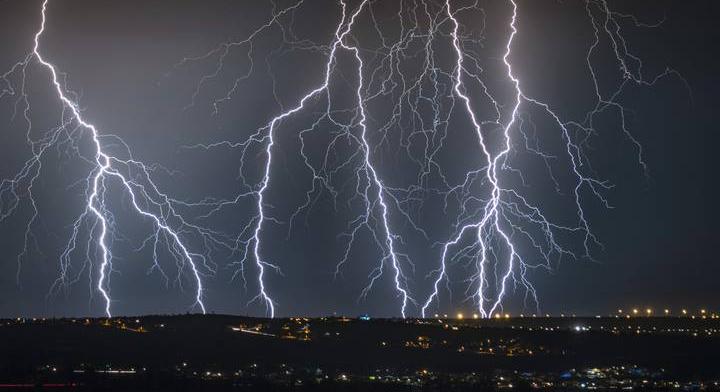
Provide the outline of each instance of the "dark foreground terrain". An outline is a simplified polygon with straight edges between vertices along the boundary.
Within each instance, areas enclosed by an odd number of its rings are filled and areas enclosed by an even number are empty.
[[[407,391],[524,390],[603,390],[614,389],[673,390],[720,390],[720,319],[709,317],[597,318],[506,318],[490,320],[431,319],[423,320],[372,320],[353,318],[297,318],[269,320],[243,317],[186,315],[103,319],[32,319],[0,320],[0,390],[79,390],[166,391],[233,390]]]

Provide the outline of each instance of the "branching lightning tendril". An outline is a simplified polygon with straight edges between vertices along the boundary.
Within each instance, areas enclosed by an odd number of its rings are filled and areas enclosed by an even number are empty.
[[[96,242],[100,254],[96,287],[103,297],[105,314],[111,318],[110,274],[113,270],[113,256],[110,244],[114,220],[113,213],[105,203],[111,180],[117,180],[118,190],[127,192],[134,212],[154,223],[156,230],[146,241],[154,241],[155,257],[159,243],[165,243],[178,265],[179,271],[178,280],[183,268],[189,268],[196,285],[195,304],[204,314],[202,274],[214,271],[206,256],[190,251],[181,238],[179,229],[173,227],[171,221],[176,220],[180,229],[194,231],[209,241],[217,241],[212,231],[187,222],[174,210],[177,205],[186,204],[170,198],[159,190],[151,178],[152,168],[133,158],[128,146],[116,136],[101,134],[96,127],[85,119],[77,102],[66,92],[56,66],[42,56],[40,41],[46,28],[46,17],[49,0],[44,0],[41,11],[42,21],[35,36],[33,50],[24,60],[13,67],[11,72],[21,69],[25,79],[26,69],[34,59],[50,74],[53,88],[63,106],[62,125],[50,130],[40,141],[31,139],[32,123],[29,116],[31,110],[23,84],[20,100],[25,104],[25,118],[28,123],[28,140],[34,155],[26,161],[23,168],[12,180],[4,180],[0,189],[0,197],[9,197],[10,203],[3,206],[1,219],[5,219],[15,212],[20,202],[18,191],[23,183],[27,183],[27,193],[34,212],[25,232],[25,247],[17,259],[20,264],[27,251],[33,223],[38,213],[32,193],[32,187],[40,174],[45,153],[53,146],[68,141],[77,154],[81,154],[77,145],[83,136],[83,131],[88,131],[96,154],[91,158],[78,155],[92,165],[91,173],[85,180],[87,185],[85,209],[72,224],[72,234],[60,258],[60,275],[53,289],[66,287],[77,278],[68,275],[72,254],[77,250],[79,237],[84,225],[88,225],[88,243]],[[124,158],[105,152],[103,140],[112,139],[125,147],[128,156]],[[85,263],[93,265],[89,243]],[[157,257],[153,265],[162,271]]]

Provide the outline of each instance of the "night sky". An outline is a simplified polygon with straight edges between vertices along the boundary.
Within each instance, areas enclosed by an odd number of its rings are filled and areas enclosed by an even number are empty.
[[[231,48],[218,69],[218,54],[183,63],[182,59],[203,56],[223,42],[242,40],[270,19],[273,2],[238,1],[50,0],[40,51],[62,72],[87,121],[94,123],[101,134],[115,134],[150,169],[153,183],[173,199],[190,201],[228,199],[246,191],[239,176],[241,166],[248,183],[258,185],[265,162],[264,145],[254,144],[243,157],[239,148],[188,149],[192,145],[243,141],[277,115],[296,106],[300,98],[323,81],[329,46],[341,14],[337,1],[308,1],[261,33],[250,44]],[[649,86],[629,86],[616,98],[626,109],[627,127],[641,145],[648,176],[639,163],[637,147],[622,133],[616,112],[603,113],[596,118],[596,132],[583,148],[590,173],[615,185],[604,194],[612,209],[587,196],[582,208],[601,246],[591,246],[593,258],[553,257],[552,270],[532,269],[526,275],[537,291],[542,313],[600,314],[634,306],[720,309],[716,244],[720,240],[717,172],[716,91],[720,90],[717,22],[720,8],[713,0],[683,1],[612,2],[629,50],[643,60],[642,74],[648,81],[667,68],[678,71]],[[360,230],[339,275],[334,273],[348,243],[341,235],[364,208],[354,197],[353,142],[340,142],[325,159],[326,148],[340,128],[325,121],[306,134],[304,151],[316,168],[327,158],[332,184],[339,192],[335,199],[327,192],[311,193],[312,205],[290,220],[313,186],[312,174],[304,164],[298,132],[311,127],[328,104],[323,95],[277,127],[271,176],[265,199],[268,212],[278,222],[266,221],[261,234],[264,258],[282,268],[282,275],[266,268],[266,286],[275,301],[277,315],[371,314],[381,316],[399,316],[399,299],[388,267],[366,297],[359,298],[382,255],[368,230]],[[60,257],[84,208],[87,176],[92,172],[93,147],[85,133],[74,142],[53,146],[42,158],[42,169],[32,188],[38,215],[34,221],[26,184],[20,186],[20,205],[0,223],[0,317],[30,316],[103,315],[104,302],[95,288],[98,274],[97,244],[85,250],[89,233],[81,233],[70,270],[79,279],[67,288],[51,291],[60,271]],[[595,101],[586,61],[593,31],[582,1],[522,0],[518,1],[517,32],[509,59],[525,93],[549,104],[565,121],[582,120]],[[154,227],[131,210],[127,193],[110,180],[105,198],[114,218],[112,293],[113,314],[183,313],[199,311],[193,304],[195,285],[185,269],[180,276],[170,255],[160,250],[158,260],[171,278],[166,282],[152,263],[152,245],[139,249]],[[0,83],[0,179],[12,179],[32,154],[25,135],[37,140],[62,121],[62,106],[51,86],[48,71],[32,59],[24,70],[28,107],[21,98],[22,72],[11,72]],[[404,264],[408,290],[421,304],[430,294],[442,247],[456,233],[457,201],[444,208],[442,197],[427,191],[421,204],[416,199],[404,205],[415,223],[427,233],[426,239],[392,206],[390,228],[406,240],[398,246],[415,262],[415,270]],[[502,120],[507,121],[514,96],[502,60],[509,33],[510,2],[480,1],[480,8],[458,14],[464,49],[477,58],[487,85],[501,104]],[[499,177],[531,199],[552,221],[570,225],[575,214],[568,157],[552,160],[559,194],[542,161],[528,152],[516,126],[508,167]],[[402,145],[419,126],[409,113],[383,135],[380,127],[390,120],[393,95],[366,104],[372,162],[386,187],[406,187],[417,182],[418,169],[413,160],[423,150],[418,144]],[[456,108],[448,112],[453,92],[448,81],[456,61],[449,37],[453,25],[444,19],[433,47],[436,65],[446,76],[440,111],[448,116],[447,137],[436,158],[452,183],[460,182],[469,169],[482,167],[482,155],[461,102],[454,96]],[[253,299],[259,291],[252,257],[246,266],[246,284],[237,270],[244,250],[210,249],[209,258],[217,267],[202,278],[208,312],[265,315],[265,305]],[[34,35],[40,25],[40,1],[0,0],[0,75],[32,51]],[[401,25],[394,19],[400,4],[411,8],[412,1],[374,1],[371,13],[361,12],[347,41],[360,47],[363,61],[378,67],[382,44],[372,20],[389,41],[396,40]],[[467,291],[473,263],[461,260],[448,267],[449,284],[441,283],[440,300],[432,305],[432,313],[474,312],[475,306]],[[339,52],[329,91],[339,121],[353,121],[357,75],[353,55]],[[255,214],[255,198],[249,197],[204,220],[191,208],[182,211],[184,218],[238,239]],[[523,104],[520,109],[524,129],[551,155],[563,156],[559,128],[538,108]],[[603,93],[611,93],[622,79],[607,40],[601,40],[593,59]],[[526,291],[519,287],[504,300],[505,311],[533,313],[536,305],[523,301]],[[425,51],[416,42],[399,70],[417,76]],[[492,111],[476,84],[467,84],[479,118],[486,119]],[[529,242],[518,241],[519,251],[530,265],[540,263]],[[207,252],[198,236],[180,231],[180,236],[193,251]],[[572,235],[557,236],[565,248],[580,252],[583,240]],[[117,138],[103,138],[104,149],[127,158]],[[32,221],[29,247],[19,266],[27,223]],[[431,104],[420,102],[418,118],[430,118]],[[444,1],[431,1],[431,12],[442,15]],[[1,199],[0,216],[6,211],[11,200],[6,192]],[[431,175],[424,188],[440,187],[438,176]],[[637,27],[630,16],[647,25],[665,21],[654,27]],[[409,305],[408,315],[419,315],[419,306]],[[294,3],[276,2],[276,12]],[[453,0],[454,9],[471,3]],[[524,185],[514,170],[523,171]],[[357,125],[348,131],[359,136]]]

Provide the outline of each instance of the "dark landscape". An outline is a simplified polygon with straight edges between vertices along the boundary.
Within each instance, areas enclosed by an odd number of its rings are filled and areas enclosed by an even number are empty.
[[[294,318],[268,319],[215,315],[181,315],[112,318],[18,319],[1,321],[0,334],[4,354],[0,363],[0,389],[133,390],[243,390],[265,388],[276,390],[516,390],[591,390],[640,388],[648,390],[716,390],[720,379],[720,320],[714,315],[691,317],[520,317],[488,319],[371,319],[367,317]]]

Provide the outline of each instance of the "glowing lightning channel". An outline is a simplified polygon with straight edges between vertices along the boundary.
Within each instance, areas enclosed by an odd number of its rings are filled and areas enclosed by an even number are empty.
[[[203,287],[200,266],[196,264],[194,258],[202,259],[205,270],[212,271],[204,255],[191,253],[181,239],[177,231],[170,227],[168,218],[179,219],[183,227],[193,229],[212,242],[214,233],[185,221],[176,212],[173,205],[192,205],[169,198],[158,190],[150,178],[151,168],[132,158],[123,159],[104,152],[101,140],[103,137],[95,126],[84,119],[77,103],[65,93],[55,66],[43,57],[40,50],[40,40],[45,31],[47,9],[49,0],[45,0],[42,4],[40,29],[35,33],[32,54],[22,62],[17,64],[10,72],[21,66],[25,80],[25,69],[32,55],[50,72],[55,92],[63,104],[63,118],[66,109],[69,109],[72,119],[82,128],[90,131],[95,150],[93,174],[88,177],[87,203],[84,212],[74,221],[72,237],[61,257],[61,276],[57,281],[62,284],[68,280],[67,273],[70,254],[76,249],[78,236],[82,224],[89,214],[95,217],[96,221],[91,225],[89,242],[93,241],[93,233],[99,223],[99,233],[95,239],[98,245],[101,256],[98,279],[96,288],[101,294],[105,302],[104,312],[108,317],[112,317],[111,308],[112,299],[110,294],[109,275],[112,270],[112,252],[109,245],[113,217],[106,207],[104,197],[107,190],[106,180],[113,178],[117,179],[130,197],[131,204],[138,214],[153,221],[157,230],[151,239],[155,240],[154,267],[159,268],[156,249],[161,234],[165,236],[170,250],[178,262],[179,271],[188,262],[196,284],[195,303],[204,314],[206,310],[203,300]],[[13,197],[14,203],[0,214],[0,220],[6,218],[16,210],[19,197],[15,190],[19,181],[29,179],[30,189],[40,172],[42,154],[52,145],[60,141],[76,137],[75,131],[65,131],[71,120],[63,120],[62,125],[51,132],[51,137],[44,139],[37,150],[29,135],[31,125],[29,117],[30,107],[26,106],[25,117],[28,122],[28,141],[33,147],[33,157],[27,161],[22,171],[12,180],[3,180],[0,195],[7,192]],[[130,179],[121,173],[118,166],[138,170],[146,185]],[[147,204],[159,208],[160,213],[153,213],[139,204]],[[30,191],[30,201],[34,210],[33,220],[37,213],[37,207]],[[108,135],[127,149],[127,145],[114,135]],[[30,226],[29,225],[25,235],[26,243],[24,253],[27,249]],[[23,98],[27,105],[27,100],[23,84]],[[3,90],[3,95],[14,91],[10,90]],[[36,167],[35,171],[30,174],[30,167]],[[2,76],[5,81],[9,72]],[[89,249],[87,259],[90,260]]]
[[[486,142],[481,125],[478,121],[472,108],[471,100],[465,92],[462,76],[465,69],[463,62],[464,55],[459,43],[458,33],[459,23],[451,9],[449,1],[445,2],[447,14],[453,25],[452,33],[453,45],[457,58],[455,78],[455,92],[465,104],[466,111],[471,120],[487,162],[486,177],[491,185],[490,198],[482,209],[482,216],[479,221],[463,226],[452,240],[444,244],[441,259],[441,266],[433,285],[433,290],[422,308],[423,317],[431,303],[439,296],[439,285],[442,280],[447,278],[446,266],[449,249],[459,243],[467,232],[476,231],[475,243],[479,248],[478,271],[476,277],[478,287],[475,296],[477,300],[479,313],[483,317],[491,317],[502,304],[502,300],[506,294],[508,280],[514,277],[516,267],[520,269],[520,282],[532,296],[534,301],[538,304],[536,292],[532,285],[525,277],[525,272],[528,267],[518,252],[509,232],[502,226],[501,221],[524,233],[504,217],[503,207],[506,202],[502,198],[504,194],[519,199],[519,203],[531,212],[527,214],[519,213],[521,217],[542,225],[550,243],[560,253],[571,253],[560,248],[554,240],[552,229],[585,232],[585,252],[589,255],[588,242],[595,239],[591,232],[584,214],[580,200],[579,189],[583,184],[588,183],[595,194],[603,200],[594,187],[597,183],[593,180],[582,176],[578,170],[572,151],[573,145],[563,124],[559,122],[566,138],[568,150],[573,166],[573,171],[579,180],[575,190],[575,195],[580,227],[567,227],[551,224],[542,214],[539,209],[529,204],[527,200],[511,189],[505,189],[500,184],[498,169],[504,162],[505,157],[511,150],[511,129],[518,121],[518,114],[521,103],[526,98],[520,87],[520,81],[513,73],[512,65],[509,60],[514,37],[517,33],[516,21],[517,15],[517,5],[514,0],[510,0],[512,11],[509,26],[511,32],[502,59],[507,71],[507,77],[514,87],[514,100],[509,120],[502,127],[503,147],[494,157]],[[493,259],[499,262],[495,253],[489,253],[491,233],[495,233],[508,250],[505,271],[500,278],[495,300],[486,305],[489,281],[487,277],[487,266]],[[547,106],[533,99],[531,102],[542,105],[555,119],[560,120]],[[498,103],[493,100],[496,107]]]
[[[254,258],[258,269],[258,282],[260,289],[258,297],[266,304],[270,317],[274,317],[275,311],[275,306],[265,287],[264,275],[266,266],[277,267],[264,261],[261,255],[261,233],[264,221],[266,220],[264,206],[264,194],[270,182],[272,159],[272,148],[275,142],[273,133],[277,124],[286,118],[302,110],[305,106],[306,102],[327,89],[329,84],[336,52],[342,40],[350,31],[355,19],[368,0],[364,0],[350,17],[343,31],[343,26],[346,20],[346,4],[342,0],[342,17],[335,33],[335,39],[331,47],[330,53],[326,67],[324,80],[322,84],[308,93],[302,98],[297,106],[273,118],[266,127],[268,142],[265,150],[267,157],[265,164],[263,177],[260,188],[257,193],[257,210],[259,215],[252,238]]]
[[[427,309],[438,294],[438,286],[441,280],[447,277],[446,268],[446,259],[449,247],[458,243],[467,230],[477,230],[477,240],[481,248],[479,266],[479,285],[477,297],[479,304],[479,312],[484,317],[490,317],[499,304],[504,295],[506,282],[513,270],[513,263],[518,257],[514,245],[500,224],[499,217],[500,199],[502,190],[499,185],[497,170],[498,163],[511,149],[509,130],[515,122],[521,96],[518,79],[513,76],[511,66],[508,60],[513,39],[516,33],[515,21],[517,13],[517,7],[513,0],[513,12],[510,24],[511,32],[503,59],[508,71],[508,76],[513,83],[516,91],[512,112],[510,119],[503,129],[504,147],[498,154],[493,157],[486,143],[481,126],[476,117],[469,97],[463,91],[462,75],[463,71],[463,52],[460,46],[458,35],[459,23],[453,14],[448,0],[446,4],[447,17],[452,21],[453,26],[451,34],[454,48],[457,58],[454,90],[464,103],[467,112],[471,120],[487,162],[486,175],[492,187],[490,199],[485,206],[482,218],[478,223],[463,226],[455,238],[444,245],[441,260],[441,270],[433,285],[434,289],[422,308],[422,314],[424,318]],[[487,261],[487,244],[482,232],[488,229],[489,224],[502,238],[504,244],[510,249],[507,264],[507,271],[501,279],[501,288],[496,300],[490,309],[486,310],[484,304],[485,296],[483,292],[485,277],[485,265]]]
[[[448,18],[452,23],[451,36],[456,57],[454,92],[464,102],[465,110],[473,125],[486,160],[485,176],[491,187],[490,196],[481,209],[480,219],[462,225],[451,240],[443,244],[439,269],[433,283],[433,290],[422,308],[423,318],[433,302],[438,299],[440,282],[448,279],[447,267],[451,249],[461,243],[468,233],[475,232],[475,239],[471,245],[461,249],[460,255],[477,246],[477,271],[471,281],[477,281],[477,289],[474,294],[481,317],[491,317],[501,308],[509,279],[524,286],[538,307],[539,303],[535,289],[525,275],[527,269],[536,267],[525,262],[516,249],[512,233],[518,233],[527,237],[545,261],[540,267],[549,268],[551,251],[574,258],[583,257],[591,258],[591,246],[601,246],[591,230],[583,209],[581,191],[585,189],[606,207],[611,207],[601,192],[610,188],[610,184],[585,175],[580,168],[583,164],[581,146],[574,142],[571,136],[571,128],[590,134],[595,132],[593,121],[595,115],[609,108],[617,109],[619,115],[622,133],[637,147],[639,165],[646,171],[641,145],[628,130],[625,121],[625,110],[615,99],[629,82],[649,87],[666,75],[680,76],[675,70],[667,69],[648,82],[643,79],[641,73],[642,63],[639,58],[628,52],[619,27],[605,1],[586,0],[586,9],[596,36],[587,53],[588,70],[594,85],[597,104],[587,115],[584,123],[565,121],[545,102],[528,96],[521,88],[520,79],[514,75],[510,59],[513,40],[518,31],[516,25],[518,7],[514,0],[509,0],[513,10],[508,27],[510,32],[502,60],[507,72],[506,76],[513,86],[514,100],[508,121],[502,127],[503,148],[494,155],[484,136],[482,124],[477,120],[462,74],[467,74],[483,85],[486,94],[497,110],[501,105],[490,95],[482,80],[463,65],[465,54],[461,46],[458,32],[460,24],[451,9],[449,0],[444,4]],[[573,192],[577,216],[577,226],[564,226],[550,222],[539,209],[513,189],[501,186],[498,169],[513,170],[522,177],[520,172],[507,166],[507,156],[512,147],[512,131],[514,127],[522,127],[519,110],[523,102],[537,107],[552,119],[561,132],[572,176],[576,179]],[[600,26],[590,9],[593,4],[606,16],[603,28],[610,41],[624,80],[609,99],[601,95],[595,70],[590,59],[599,43]],[[583,234],[584,254],[580,255],[561,247],[555,239],[555,231]],[[540,228],[550,249],[544,252],[532,234],[509,219],[508,214]],[[489,298],[488,265],[492,265],[497,272],[498,265],[507,265],[501,276],[497,278],[495,300]],[[501,264],[495,249],[491,251],[493,238],[498,241],[507,249],[507,259]],[[461,187],[465,188],[478,171],[470,171]],[[638,64],[636,73],[631,72],[625,56]],[[536,149],[527,149],[546,160],[552,157]],[[557,184],[555,177],[550,173],[552,179]],[[492,123],[500,125],[499,119]]]

